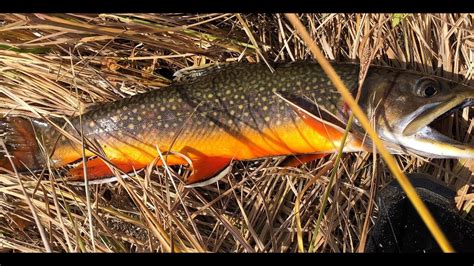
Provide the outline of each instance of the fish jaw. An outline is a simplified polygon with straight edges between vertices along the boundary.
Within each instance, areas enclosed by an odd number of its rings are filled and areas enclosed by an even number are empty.
[[[401,134],[400,135],[392,134],[386,134],[385,138],[391,142],[398,145],[403,152],[407,150],[420,155],[432,158],[459,158],[474,159],[474,146],[456,141],[440,133],[436,130],[426,125],[413,135],[405,136]]]
[[[450,114],[457,110],[471,106],[474,106],[474,88],[469,87],[462,85],[453,88],[453,96],[442,101],[429,104],[422,106],[414,112],[412,116],[400,121],[399,127],[402,133],[391,133],[384,132],[384,135],[391,141],[405,149],[410,150],[417,154],[427,156],[433,158],[459,158],[474,159],[474,145],[460,142],[442,134],[430,126],[432,122]]]

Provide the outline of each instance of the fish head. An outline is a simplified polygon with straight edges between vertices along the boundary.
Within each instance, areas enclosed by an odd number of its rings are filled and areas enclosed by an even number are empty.
[[[474,146],[460,142],[442,134],[431,126],[432,122],[442,118],[460,109],[474,105],[474,88],[442,78],[435,76],[380,67],[370,69],[364,82],[359,102],[374,125],[379,136],[385,141],[395,147],[396,153],[404,153],[408,150],[419,155],[435,158],[474,158]]]

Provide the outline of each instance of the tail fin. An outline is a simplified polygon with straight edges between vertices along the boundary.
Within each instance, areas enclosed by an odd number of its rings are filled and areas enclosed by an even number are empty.
[[[41,155],[40,150],[35,135],[35,131],[30,119],[19,117],[8,117],[0,119],[0,140],[2,140],[7,150],[6,152],[2,144],[0,147],[0,172],[6,170],[13,171],[12,161],[17,171],[22,172],[28,169],[33,170],[40,169],[44,161]],[[7,158],[7,154],[11,156],[11,161]]]

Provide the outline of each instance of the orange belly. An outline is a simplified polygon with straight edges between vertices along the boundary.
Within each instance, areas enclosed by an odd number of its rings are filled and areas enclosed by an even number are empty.
[[[321,153],[332,153],[338,149],[343,135],[340,131],[326,124],[315,121],[310,122],[299,119],[293,122],[279,125],[259,131],[249,128],[241,129],[238,136],[233,135],[221,130],[215,130],[201,137],[189,138],[182,138],[178,137],[153,145],[141,142],[135,138],[127,136],[99,140],[101,147],[109,161],[121,170],[127,172],[142,168],[154,162],[157,166],[163,164],[159,157],[158,151],[165,154],[169,151],[183,155],[169,154],[165,156],[167,165],[188,164],[186,157],[191,161],[194,171],[207,175],[217,172],[233,160],[247,160],[274,156]],[[54,154],[53,159],[63,165],[82,158],[79,147],[66,146],[58,148]],[[88,177],[92,179],[111,175],[112,173],[107,165],[103,163],[102,159],[97,158],[86,162]],[[84,177],[83,168],[81,165],[70,171],[76,180]],[[356,141],[351,141],[345,145],[352,150],[358,149],[362,146]],[[93,153],[86,151],[85,157],[91,156]],[[205,179],[205,175],[194,178]]]

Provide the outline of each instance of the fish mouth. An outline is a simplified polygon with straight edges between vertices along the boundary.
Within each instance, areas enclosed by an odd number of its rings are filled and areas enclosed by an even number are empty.
[[[450,115],[458,110],[466,108],[470,106],[474,105],[474,96],[472,97],[466,98],[461,95],[459,96],[454,96],[450,98],[443,101],[431,103],[420,107],[409,117],[408,117],[403,120],[409,120],[401,124],[405,124],[402,134],[405,136],[416,134],[422,128],[429,125],[433,122],[441,119],[446,117]],[[474,93],[474,89],[473,88],[471,93]]]
[[[469,90],[446,101],[439,102],[422,107],[420,111],[407,123],[401,135],[397,137],[397,142],[405,148],[412,151],[417,154],[433,158],[465,158],[474,159],[474,145],[463,143],[439,132],[436,128],[436,124],[445,119],[457,111],[474,106],[474,89],[469,88]]]

